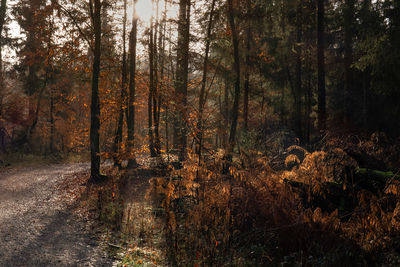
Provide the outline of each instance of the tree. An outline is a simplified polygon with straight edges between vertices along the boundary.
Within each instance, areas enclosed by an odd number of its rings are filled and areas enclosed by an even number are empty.
[[[153,130],[153,122],[154,116],[153,112],[156,108],[155,93],[156,95],[156,80],[155,78],[157,70],[155,68],[155,60],[157,60],[155,56],[155,50],[156,36],[154,33],[154,19],[152,16],[150,20],[149,37],[149,46],[148,50],[149,54],[149,84],[148,107],[148,133],[150,153],[151,157],[156,157],[157,155],[155,144],[155,140]],[[155,28],[155,33],[157,30]],[[154,1],[151,2],[154,4]]]
[[[326,129],[326,101],[325,80],[325,54],[324,56],[325,47],[324,21],[325,8],[324,7],[324,0],[317,0],[317,51],[318,73],[318,129],[322,131]]]
[[[295,105],[295,126],[296,132],[298,137],[302,138],[302,121],[301,119],[302,115],[301,111],[302,79],[302,49],[301,45],[302,39],[302,0],[298,0],[296,14],[296,43],[295,48],[296,66],[294,87],[295,93],[294,91]]]
[[[124,0],[123,8],[124,12],[123,18],[122,49],[122,53],[121,76],[121,88],[119,108],[119,113],[116,131],[114,139],[113,150],[115,154],[119,153],[121,149],[121,145],[123,137],[123,129],[124,115],[126,98],[127,72],[127,64],[126,41],[127,7],[127,0]],[[115,161],[114,165],[119,165],[119,161]]]
[[[156,156],[160,155],[161,146],[159,126],[159,122],[160,94],[160,90],[159,67],[158,69],[159,63],[158,50],[157,41],[161,41],[158,39],[159,25],[160,27],[159,18],[159,0],[156,0],[156,16],[155,20],[154,25],[151,26],[154,33],[153,36],[152,45],[151,50],[152,48],[153,65],[152,63],[154,81],[153,82],[153,92],[152,96],[153,100],[153,108],[154,134],[153,140],[154,144],[154,148]],[[161,38],[161,31],[160,36]]]
[[[236,136],[237,125],[239,112],[240,85],[240,67],[239,44],[239,39],[237,29],[235,23],[235,15],[236,11],[233,5],[233,0],[227,0],[227,15],[229,23],[230,28],[233,47],[233,56],[234,62],[233,66],[234,80],[234,84],[235,88],[234,93],[234,101],[232,111],[232,119],[229,137],[229,151],[232,151],[235,142]]]
[[[128,163],[128,167],[133,167],[137,165],[135,157],[133,150],[134,144],[134,137],[135,115],[135,104],[134,106],[135,99],[135,95],[136,85],[135,81],[136,77],[136,56],[137,34],[137,25],[136,4],[136,0],[134,0],[134,9],[132,21],[132,27],[130,35],[129,43],[130,59],[129,73],[130,77],[129,82],[128,110],[128,119],[127,117],[128,125],[128,148],[130,155]]]
[[[248,17],[246,39],[246,46],[245,67],[245,75],[244,80],[245,78],[244,87],[243,107],[244,127],[244,131],[247,132],[248,130],[248,123],[249,101],[250,79],[250,57],[251,49],[252,33],[251,35],[252,29],[252,25],[249,17],[251,12],[252,12],[251,7],[251,1],[247,1],[246,0]]]
[[[201,155],[201,150],[203,135],[203,113],[204,107],[206,100],[205,96],[206,92],[206,87],[208,68],[209,53],[210,49],[211,39],[211,34],[213,23],[213,19],[216,0],[212,0],[209,15],[209,19],[207,27],[206,39],[205,52],[203,66],[203,72],[202,76],[200,93],[199,98],[199,109],[198,130],[198,134],[197,138],[198,146],[198,150],[199,158]]]
[[[187,131],[186,127],[187,115],[187,104],[188,70],[189,53],[190,31],[190,20],[191,0],[180,0],[179,3],[178,37],[177,52],[176,75],[175,84],[175,107],[174,136],[174,147],[179,150],[179,159],[184,160],[185,158],[187,142]]]
[[[354,84],[353,79],[353,72],[351,66],[353,62],[353,43],[354,21],[355,9],[354,11],[355,0],[346,0],[344,10],[344,106],[344,121],[347,122],[350,120],[352,101],[352,95],[354,95],[353,88]]]
[[[7,0],[1,0],[0,7],[0,117],[2,114],[2,98],[3,98],[2,94],[2,90],[4,87],[3,67],[2,60],[2,54],[3,40],[2,36],[5,20],[6,16],[7,4]]]
[[[102,2],[99,0],[89,0],[90,13],[92,18],[94,34],[94,48],[93,52],[94,54],[92,74],[91,106],[90,108],[91,112],[90,129],[90,141],[91,163],[91,180],[95,182],[99,181],[102,178],[100,174],[100,142],[99,138],[100,122],[99,84],[100,67],[101,59],[101,18]]]
[[[26,37],[19,55],[20,55],[21,59],[20,69],[26,71],[26,75],[24,82],[25,91],[29,97],[29,112],[25,131],[20,139],[20,143],[27,143],[31,141],[32,134],[37,124],[40,108],[41,107],[40,103],[46,88],[47,81],[43,74],[47,71],[44,68],[47,54],[45,45],[47,42],[49,32],[43,28],[50,13],[46,6],[46,1],[42,0],[37,0],[29,1],[23,0],[13,8],[19,24],[25,33]]]

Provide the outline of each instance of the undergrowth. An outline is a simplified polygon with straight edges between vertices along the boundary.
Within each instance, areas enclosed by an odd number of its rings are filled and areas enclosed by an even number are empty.
[[[388,186],[396,186],[395,180],[388,182],[385,188],[375,193],[362,188],[354,182],[355,161],[350,159],[342,149],[338,148],[325,152],[308,153],[300,166],[294,169],[296,181],[287,182],[285,172],[274,172],[269,166],[269,159],[259,153],[246,152],[232,161],[227,161],[223,151],[215,154],[212,160],[199,162],[195,156],[189,158],[180,170],[172,170],[167,178],[152,179],[148,197],[153,200],[153,204],[164,209],[164,221],[166,246],[170,263],[174,266],[398,266],[400,262],[400,200],[397,193],[387,191]],[[344,206],[343,201],[350,202]],[[332,201],[329,205],[323,204]]]
[[[379,159],[385,152],[390,159],[398,159],[396,149],[391,147],[386,151],[380,148],[373,139],[351,144],[351,141],[343,142],[347,147],[340,145],[341,140],[325,140],[326,147],[311,153],[298,146],[289,147],[286,159],[280,165],[286,165],[286,171],[272,169],[270,155],[254,151],[242,151],[230,160],[223,150],[218,151],[199,162],[197,155],[189,155],[182,169],[176,170],[171,166],[167,167],[166,175],[155,174],[153,169],[139,169],[132,175],[116,172],[110,176],[116,179],[111,181],[100,197],[100,218],[120,233],[119,240],[121,266],[319,266],[400,266],[400,183],[397,175],[376,184],[375,177],[364,176],[357,172],[364,164],[350,156],[365,153]],[[392,161],[390,166],[397,166],[398,162]],[[143,199],[148,186],[146,197],[150,202]],[[168,261],[163,260],[165,252]]]

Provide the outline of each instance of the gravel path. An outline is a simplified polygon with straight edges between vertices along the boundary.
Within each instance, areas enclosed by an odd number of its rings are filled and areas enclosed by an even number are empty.
[[[81,172],[89,168],[87,164],[79,163],[75,164],[62,164],[31,167],[0,172],[0,266],[112,266],[112,261],[106,257],[105,252],[99,247],[98,238],[88,230],[88,222],[74,214],[71,207],[66,204],[58,187],[61,182],[76,173]]]

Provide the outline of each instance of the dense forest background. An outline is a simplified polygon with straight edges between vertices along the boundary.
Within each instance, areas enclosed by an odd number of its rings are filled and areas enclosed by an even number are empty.
[[[1,120],[9,135],[8,144],[38,153],[50,153],[88,150],[89,125],[100,130],[96,151],[117,152],[125,144],[123,151],[132,150],[129,144],[139,150],[146,143],[153,156],[167,150],[180,147],[194,149],[195,143],[214,148],[237,144],[258,149],[269,132],[284,131],[298,138],[300,144],[308,144],[320,136],[321,131],[346,129],[367,133],[379,131],[393,137],[399,134],[399,39],[398,3],[393,1],[232,1],[154,2],[152,21],[143,21],[133,16],[132,2],[107,1],[103,3],[47,1],[30,1],[2,1],[0,22],[2,59],[1,64]]]
[[[375,251],[398,251],[398,221],[393,221],[400,208],[393,182],[399,179],[400,157],[400,0],[146,0],[133,1],[121,0],[1,0],[0,15],[0,152],[4,161],[6,153],[30,153],[48,156],[90,152],[91,180],[97,182],[108,179],[101,171],[101,160],[110,159],[118,169],[135,168],[142,164],[143,157],[151,158],[151,166],[166,168],[175,180],[153,182],[154,190],[162,191],[171,262],[197,262],[201,257],[206,265],[217,265],[226,255],[259,263],[277,264],[283,260],[314,264],[318,261],[335,264],[340,259],[352,266],[354,254],[360,255],[355,261],[363,266],[367,262],[389,262],[388,258],[376,258]],[[180,223],[177,214],[181,214],[179,205],[194,207],[190,223]],[[288,242],[288,229],[299,234],[294,245]],[[177,204],[183,195],[198,199],[193,203]],[[191,234],[185,240],[177,225],[185,226]],[[319,243],[323,234],[338,232],[337,236],[329,235],[327,242]],[[203,245],[200,241],[190,244],[189,240],[203,240],[216,246]],[[380,202],[386,193],[391,194],[385,205]],[[201,230],[199,223],[216,227]],[[271,202],[269,210],[260,203]],[[252,244],[245,236],[253,237]],[[248,256],[250,246],[254,254]],[[380,240],[373,244],[369,240]]]

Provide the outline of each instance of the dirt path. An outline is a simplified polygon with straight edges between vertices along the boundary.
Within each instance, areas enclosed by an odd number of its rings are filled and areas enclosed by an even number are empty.
[[[98,238],[90,231],[86,220],[75,215],[72,211],[71,206],[66,204],[62,193],[59,188],[60,183],[72,178],[73,174],[81,172],[89,168],[87,164],[77,163],[75,164],[62,164],[23,168],[0,172],[0,266],[111,266],[112,262],[108,259],[103,251],[99,246]]]

